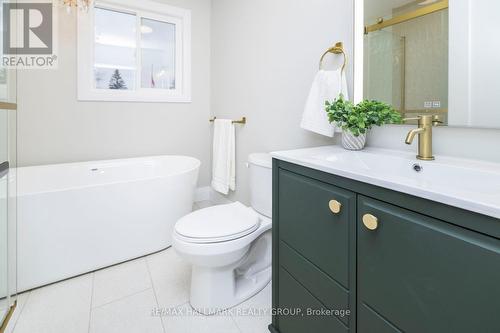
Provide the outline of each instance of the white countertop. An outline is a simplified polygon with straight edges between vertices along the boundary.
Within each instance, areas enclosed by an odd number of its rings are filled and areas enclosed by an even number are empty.
[[[423,161],[417,160],[414,153],[374,148],[368,148],[357,152],[344,150],[341,146],[327,146],[314,148],[275,152],[271,154],[274,158],[347,178],[397,191],[475,212],[500,219],[500,164],[441,156],[436,156],[436,161]],[[423,167],[422,172],[416,172],[413,167],[415,163]]]

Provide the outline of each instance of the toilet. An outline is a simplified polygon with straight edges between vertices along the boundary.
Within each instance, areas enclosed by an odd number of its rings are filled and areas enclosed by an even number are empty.
[[[190,304],[198,312],[208,315],[236,306],[261,291],[271,280],[271,266],[272,244],[271,230],[272,226],[272,157],[268,154],[251,154],[248,161],[251,203],[251,208],[239,202],[211,207],[196,211],[182,218],[176,223],[173,235],[173,247],[181,257],[192,265]]]

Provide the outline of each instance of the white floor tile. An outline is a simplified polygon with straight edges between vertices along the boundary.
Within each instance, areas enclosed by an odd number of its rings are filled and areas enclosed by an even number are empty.
[[[191,275],[191,266],[182,260],[175,252],[172,248],[148,257],[147,261],[150,271],[153,283],[154,290],[160,307],[168,307],[177,306],[186,303],[189,299],[189,290]]]
[[[160,318],[152,315],[152,311],[157,307],[155,298],[152,289],[150,289],[136,294],[102,306],[92,309],[92,313],[90,325],[90,333],[163,333],[163,327]]]
[[[88,328],[90,312],[90,306],[92,290],[92,274],[83,276],[32,291],[23,310],[15,328],[15,333],[73,333],[88,332]]]
[[[106,304],[151,288],[151,281],[145,259],[144,258],[136,260],[95,272],[92,303],[92,307],[97,307]]]
[[[240,333],[240,331],[230,316],[204,316],[193,311],[189,305],[186,304],[175,309],[176,313],[164,315],[162,318],[166,332],[179,333]]]
[[[268,333],[268,326],[272,321],[271,313],[272,303],[272,286],[270,284],[258,294],[249,300],[236,307],[232,313],[234,314],[233,318],[236,324],[242,333]]]

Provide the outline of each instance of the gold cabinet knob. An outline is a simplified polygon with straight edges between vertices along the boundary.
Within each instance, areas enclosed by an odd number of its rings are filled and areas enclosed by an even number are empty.
[[[331,211],[335,214],[339,214],[341,211],[342,204],[339,201],[335,200],[331,200],[329,203],[329,207]]]
[[[378,218],[371,214],[365,214],[363,217],[363,223],[366,228],[370,230],[376,230],[378,227]]]

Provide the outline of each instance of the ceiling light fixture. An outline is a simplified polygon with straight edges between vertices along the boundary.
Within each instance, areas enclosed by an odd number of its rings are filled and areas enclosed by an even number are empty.
[[[77,8],[83,10],[88,11],[88,10],[92,3],[92,0],[62,0],[63,5],[66,7],[68,12],[72,12],[70,11],[74,8]]]

